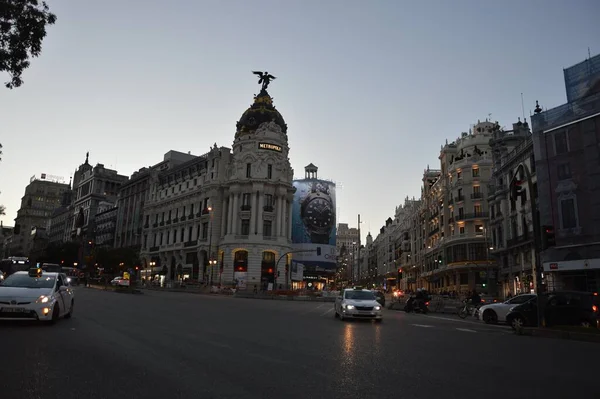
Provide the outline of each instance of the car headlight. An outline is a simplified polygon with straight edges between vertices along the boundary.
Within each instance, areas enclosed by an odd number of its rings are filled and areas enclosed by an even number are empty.
[[[350,310],[356,308],[352,305],[345,305],[345,309],[346,309]]]
[[[381,306],[376,306],[373,308],[377,311],[381,310]]]
[[[50,299],[50,297],[42,295],[36,301],[36,303],[48,303]]]

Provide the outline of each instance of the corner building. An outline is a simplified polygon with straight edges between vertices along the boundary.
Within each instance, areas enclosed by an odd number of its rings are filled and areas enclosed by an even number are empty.
[[[208,153],[160,174],[151,186],[144,211],[144,240],[141,253],[145,266],[155,275],[160,272],[172,281],[187,278],[208,284],[237,285],[238,289],[265,289],[271,284],[277,288],[285,284],[285,268],[291,259],[289,255],[277,263],[281,256],[292,251],[291,239],[293,188],[293,173],[288,156],[287,124],[273,105],[273,101],[266,90],[262,90],[239,120],[232,149],[214,146]]]

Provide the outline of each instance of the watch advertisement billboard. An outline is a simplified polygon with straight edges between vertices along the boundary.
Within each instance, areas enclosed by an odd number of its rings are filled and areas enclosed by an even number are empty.
[[[335,183],[329,181],[317,179],[303,179],[292,182],[296,190],[294,197],[292,211],[292,241],[294,251],[307,251],[293,254],[293,260],[302,263],[306,269],[329,271],[335,271],[337,254],[336,249],[336,208]]]

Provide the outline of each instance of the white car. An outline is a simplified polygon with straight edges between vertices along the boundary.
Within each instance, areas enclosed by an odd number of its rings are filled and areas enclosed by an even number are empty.
[[[0,320],[34,320],[54,322],[61,317],[68,318],[72,316],[74,308],[74,292],[61,273],[44,272],[40,269],[34,268],[27,272],[23,271],[17,272],[6,278],[0,285]]]
[[[377,301],[373,291],[362,289],[362,287],[353,287],[355,288],[343,290],[337,298],[334,305],[335,317],[341,320],[348,319],[373,319],[377,322],[381,322],[383,318],[382,311],[382,307]]]
[[[514,297],[504,302],[490,304],[480,307],[475,314],[476,318],[483,320],[486,324],[505,323],[506,321],[506,316],[514,306],[526,303],[537,296],[534,294],[522,294]]]
[[[125,279],[122,277],[115,277],[110,283],[112,286],[129,287],[130,285],[130,280]]]

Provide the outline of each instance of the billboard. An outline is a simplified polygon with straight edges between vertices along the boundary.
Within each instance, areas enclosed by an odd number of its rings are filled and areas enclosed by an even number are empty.
[[[312,270],[335,271],[336,265],[336,212],[335,183],[328,181],[315,179],[294,180],[293,184],[296,189],[292,209],[292,241],[294,251],[308,251],[304,253],[294,253],[292,262],[298,262],[304,265],[306,271]]]

